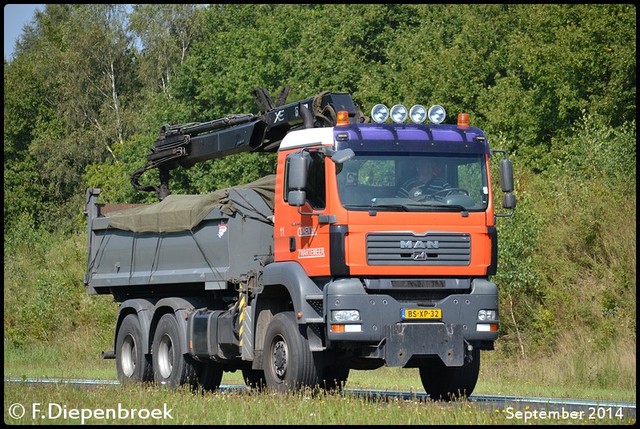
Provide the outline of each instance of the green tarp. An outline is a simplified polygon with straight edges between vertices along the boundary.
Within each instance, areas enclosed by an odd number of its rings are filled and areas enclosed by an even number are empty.
[[[273,213],[273,205],[275,185],[275,175],[269,175],[248,184],[222,189],[203,195],[170,195],[160,202],[149,206],[132,208],[111,213],[108,227],[136,232],[173,232],[190,230],[199,224],[202,220],[214,207],[218,207],[224,214],[231,215],[238,209],[238,201],[234,201],[233,190],[249,188],[257,192],[264,200]]]

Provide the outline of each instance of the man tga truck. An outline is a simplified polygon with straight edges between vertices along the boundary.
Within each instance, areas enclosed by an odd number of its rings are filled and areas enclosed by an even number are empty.
[[[115,327],[114,350],[102,352],[104,358],[115,358],[119,380],[218,389],[224,371],[241,371],[247,386],[281,391],[306,387],[340,389],[352,370],[372,370],[382,366],[418,368],[423,387],[431,398],[451,399],[471,395],[479,375],[481,350],[492,350],[499,333],[498,290],[488,278],[495,274],[498,262],[496,217],[513,215],[514,205],[512,166],[505,151],[491,150],[484,132],[469,125],[468,114],[460,114],[455,124],[443,124],[447,112],[439,105],[432,108],[376,105],[367,119],[348,93],[326,93],[285,105],[286,88],[275,103],[264,89],[252,93],[261,113],[230,116],[208,122],[163,127],[147,158],[148,163],[133,174],[131,181],[136,189],[157,192],[161,202],[109,212],[109,206],[97,203],[100,189],[87,189],[88,269],[85,279],[90,294],[111,294],[120,305]],[[169,186],[170,170],[245,151],[277,152],[277,173],[254,182],[202,195],[172,195]],[[425,158],[434,161],[448,185],[434,194],[424,191],[400,192],[403,182],[415,175],[415,165]],[[489,161],[496,152],[501,153],[500,174],[504,212],[495,209]],[[160,185],[140,185],[141,174],[152,168],[159,169]]]

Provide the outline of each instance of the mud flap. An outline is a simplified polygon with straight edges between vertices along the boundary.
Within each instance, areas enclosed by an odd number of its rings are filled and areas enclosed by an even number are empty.
[[[385,332],[386,339],[385,352],[386,366],[394,366],[403,367],[413,355],[438,355],[446,366],[462,366],[464,362],[464,339],[461,325],[451,325],[427,323],[413,323],[407,324],[385,325]]]

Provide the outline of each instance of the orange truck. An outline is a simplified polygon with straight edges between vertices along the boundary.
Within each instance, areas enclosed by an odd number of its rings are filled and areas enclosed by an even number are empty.
[[[118,380],[214,390],[220,386],[224,371],[241,371],[248,387],[278,391],[303,388],[342,389],[351,370],[372,370],[385,366],[419,369],[422,385],[431,398],[448,400],[472,394],[479,375],[481,350],[492,350],[499,333],[498,288],[489,278],[497,272],[497,217],[512,215],[516,204],[511,163],[505,151],[490,149],[485,132],[469,124],[469,115],[459,113],[456,123],[446,123],[446,110],[440,106],[374,106],[367,118],[348,93],[326,93],[285,105],[286,87],[274,103],[265,90],[253,91],[260,113],[229,116],[209,122],[164,126],[147,157],[147,163],[132,175],[132,185],[140,191],[156,191],[160,203],[123,208],[98,203],[100,188],[87,189],[88,263],[85,281],[89,294],[111,294],[120,305],[115,326],[113,350],[103,352],[103,357],[115,359]],[[277,152],[276,173],[253,182],[200,195],[174,195],[168,190],[171,170],[246,151]],[[420,184],[410,190],[403,189],[423,161],[430,163],[429,174],[439,175],[442,183],[434,190]],[[495,207],[489,164],[496,153],[500,155],[500,186],[503,193],[502,210]],[[160,185],[141,185],[139,181],[149,169],[159,169]]]

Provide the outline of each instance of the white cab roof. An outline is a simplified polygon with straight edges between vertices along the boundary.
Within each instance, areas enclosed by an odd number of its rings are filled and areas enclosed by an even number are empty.
[[[312,128],[290,131],[283,139],[279,147],[279,150],[283,150],[320,145],[329,146],[334,146],[334,127],[323,127],[321,128]]]

